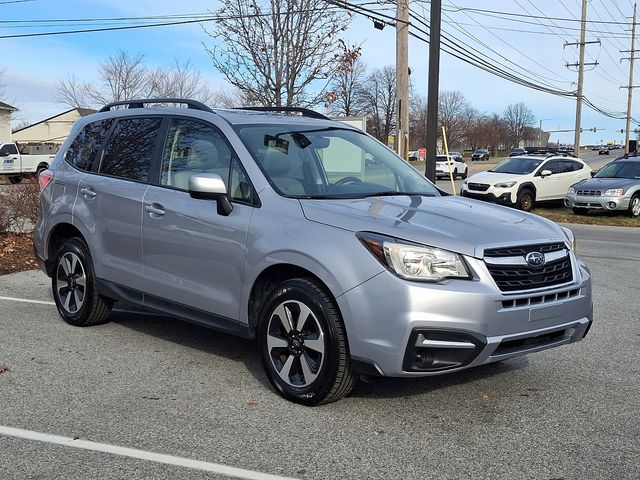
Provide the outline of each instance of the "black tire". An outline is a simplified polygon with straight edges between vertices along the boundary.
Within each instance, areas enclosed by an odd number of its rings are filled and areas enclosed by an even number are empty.
[[[461,180],[462,179],[466,179],[468,175],[468,168],[465,168],[464,172],[460,175]]]
[[[452,176],[455,181],[458,177],[458,173],[457,169],[454,169]]]
[[[306,278],[297,278],[283,282],[274,289],[263,304],[258,325],[257,340],[265,371],[274,388],[285,398],[294,402],[309,406],[328,403],[338,400],[350,392],[358,378],[351,368],[345,327],[333,299],[316,281]],[[305,316],[303,323],[299,324],[301,314]]]
[[[637,194],[634,194],[630,201],[628,209],[626,213],[629,217],[636,218],[640,216],[640,194],[636,193]]]
[[[527,212],[531,211],[535,203],[535,197],[533,193],[530,189],[524,188],[518,192],[516,203],[516,208]]]
[[[47,167],[41,167],[43,166],[39,167],[38,167],[35,173],[35,176],[36,180],[38,179],[41,173],[47,169]]]
[[[22,176],[20,175],[12,175],[8,177],[9,182],[12,184],[18,184],[21,182],[22,178]]]
[[[62,246],[56,254],[52,278],[52,287],[54,299],[59,313],[66,322],[72,325],[81,327],[97,325],[106,323],[112,307],[112,301],[98,294],[96,286],[96,281],[92,261],[89,250],[84,241],[78,238],[70,238]]]
[[[572,210],[575,215],[587,215],[588,213],[588,209],[586,208],[573,207]]]

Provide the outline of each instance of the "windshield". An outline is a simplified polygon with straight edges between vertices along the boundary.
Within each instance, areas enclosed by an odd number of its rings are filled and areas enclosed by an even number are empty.
[[[621,178],[640,179],[640,162],[623,162],[617,161],[608,164],[595,174],[593,178]]]
[[[301,126],[288,124],[238,126],[237,133],[276,191],[284,196],[296,198],[360,198],[369,196],[403,194],[439,196],[438,190],[423,176],[383,145],[361,132],[343,128],[313,128],[308,125]]]
[[[528,174],[535,170],[541,163],[543,159],[538,159],[517,157],[513,157],[505,160],[489,171],[497,173],[518,174]]]

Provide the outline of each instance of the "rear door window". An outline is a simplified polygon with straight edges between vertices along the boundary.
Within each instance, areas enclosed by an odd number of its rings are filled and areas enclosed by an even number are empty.
[[[143,182],[147,181],[152,161],[156,140],[161,123],[161,118],[156,117],[152,118],[129,118],[119,120],[105,147],[99,173]]]
[[[68,163],[81,170],[86,171],[90,171],[109,130],[113,123],[113,119],[107,119],[88,124],[81,130],[65,153],[65,159]]]

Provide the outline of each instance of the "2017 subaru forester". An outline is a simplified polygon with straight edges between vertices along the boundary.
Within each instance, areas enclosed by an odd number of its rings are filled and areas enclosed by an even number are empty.
[[[349,392],[359,374],[413,377],[449,373],[583,339],[592,322],[591,279],[587,267],[575,256],[572,232],[542,218],[499,206],[445,194],[385,146],[358,130],[305,109],[278,109],[288,114],[246,109],[214,110],[191,100],[163,99],[118,102],[78,121],[49,170],[40,174],[42,212],[35,228],[35,246],[40,265],[52,279],[53,294],[60,315],[70,324],[84,326],[107,322],[113,301],[124,301],[216,329],[256,339],[267,375],[276,389],[288,399],[311,406],[336,400]]]

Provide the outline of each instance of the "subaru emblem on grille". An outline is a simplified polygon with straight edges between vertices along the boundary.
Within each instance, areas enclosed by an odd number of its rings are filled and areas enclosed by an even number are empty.
[[[539,252],[534,251],[527,254],[525,258],[527,264],[533,267],[539,267],[543,266],[545,262],[545,258],[543,254]]]

